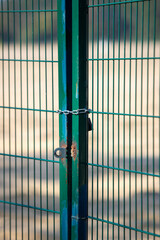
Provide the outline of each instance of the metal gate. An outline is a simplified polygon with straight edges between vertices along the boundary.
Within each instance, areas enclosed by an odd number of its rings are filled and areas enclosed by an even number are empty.
[[[89,172],[88,180],[89,182],[89,209],[88,213],[89,232],[88,239],[160,239],[160,233],[160,146],[160,82],[159,84],[160,76],[159,66],[160,56],[160,33],[159,29],[160,17],[160,1],[154,0],[89,0],[89,57],[88,61],[89,69],[89,108],[92,109],[92,115],[93,130],[89,135]]]
[[[87,81],[85,75],[87,63],[85,58],[86,50],[86,34],[77,39],[79,32],[79,4],[76,0],[75,30],[77,28],[74,45],[76,64],[73,68],[75,76],[72,87],[72,2],[68,0],[49,1],[33,0],[0,0],[0,31],[1,35],[0,46],[0,66],[1,70],[0,79],[0,127],[1,131],[0,142],[0,172],[0,239],[72,239],[76,239],[81,229],[85,229],[81,235],[84,240],[87,235],[87,165],[79,166],[79,158],[86,162],[87,156],[87,107],[86,103],[87,90],[81,95],[82,90],[79,82],[79,63],[84,70],[80,76],[83,77],[82,83]],[[84,10],[80,15],[84,22],[83,33],[86,28],[85,20],[88,16]],[[84,47],[80,54],[81,59],[79,62],[79,47],[81,43]],[[80,5],[86,10],[86,1],[81,1]],[[79,122],[84,126],[79,134]],[[85,208],[79,206],[79,200],[84,204]],[[73,144],[72,141],[72,124],[73,126]],[[72,187],[72,171],[73,173],[73,190]],[[72,112],[72,100],[74,111]],[[83,180],[79,181],[83,174]],[[78,39],[82,39],[80,44]]]
[[[1,70],[0,79],[0,127],[1,131],[0,136],[0,172],[0,239],[60,239],[61,226],[63,223],[63,232],[67,237],[67,221],[60,224],[61,207],[60,200],[60,188],[59,173],[63,182],[63,194],[61,194],[61,202],[64,208],[67,204],[67,186],[65,173],[66,171],[66,160],[64,160],[64,168],[59,166],[60,161],[54,157],[54,148],[59,145],[59,140],[63,138],[66,142],[66,119],[63,119],[63,127],[61,121],[59,129],[59,118],[55,113],[59,106],[59,101],[58,84],[60,91],[60,107],[63,106],[66,110],[66,90],[65,79],[66,75],[65,71],[66,61],[65,56],[66,52],[65,33],[65,1],[51,1],[21,0],[5,1],[1,0],[0,7],[1,36],[0,45],[0,66]]]
[[[160,33],[159,29],[160,15],[160,0],[60,0],[55,1],[49,0],[0,0],[0,67],[1,71],[0,78],[0,190],[0,239],[64,239],[80,239],[160,239],[160,102]]]

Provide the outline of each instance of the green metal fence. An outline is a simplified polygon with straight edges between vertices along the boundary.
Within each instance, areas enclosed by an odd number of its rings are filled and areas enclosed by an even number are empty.
[[[59,145],[59,119],[54,114],[58,107],[58,85],[62,78],[60,74],[60,80],[58,83],[58,65],[60,73],[62,62],[59,64],[59,58],[63,58],[61,51],[58,59],[57,26],[59,26],[59,36],[61,47],[65,52],[65,46],[62,34],[64,7],[62,5],[63,1],[43,1],[35,0],[27,1],[5,1],[1,0],[0,7],[1,36],[0,45],[0,92],[0,126],[1,132],[0,143],[0,169],[1,173],[0,182],[0,239],[60,239],[60,212],[59,189],[60,185],[59,178],[59,161],[53,157],[55,145]],[[66,200],[64,184],[63,191],[63,195]]]
[[[160,239],[160,219],[159,215],[160,205],[160,186],[159,181],[160,173],[159,169],[160,163],[159,141],[160,137],[159,132],[159,115],[160,111],[159,84],[160,74],[159,70],[160,48],[160,34],[159,30],[160,10],[160,2],[156,0],[146,1],[141,0],[123,1],[99,1],[89,1],[89,18],[90,22],[89,33],[89,107],[92,113],[93,130],[89,135],[89,174],[88,178],[89,184],[89,239]]]
[[[160,15],[160,0],[58,0],[12,0],[0,0],[0,7],[0,110],[0,232],[0,239],[74,239],[160,239],[160,103],[160,33],[159,29]],[[92,128],[87,118],[91,118]]]

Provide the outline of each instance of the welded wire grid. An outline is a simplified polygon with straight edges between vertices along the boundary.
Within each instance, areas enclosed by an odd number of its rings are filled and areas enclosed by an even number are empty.
[[[160,18],[160,0],[89,0],[89,40],[88,44],[89,50],[89,108],[93,110],[90,115],[93,125],[93,131],[89,133],[89,161],[88,165],[89,171],[89,231],[88,235],[89,239],[160,239],[160,69],[160,32],[159,28]]]
[[[0,239],[59,239],[60,218],[59,213],[59,162],[55,160],[53,154],[55,145],[58,145],[59,139],[59,127],[58,118],[54,114],[55,109],[58,109],[58,67],[57,32],[57,1],[23,0],[0,0],[0,7],[0,95],[0,199]]]

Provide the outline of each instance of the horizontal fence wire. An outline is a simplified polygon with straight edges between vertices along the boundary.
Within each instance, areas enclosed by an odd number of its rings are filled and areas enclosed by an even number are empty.
[[[158,24],[159,20],[160,2],[156,0],[151,1],[137,0],[95,0],[90,0],[88,8],[89,14],[89,39],[88,43],[89,55],[87,60],[89,68],[88,76],[89,82],[89,112],[93,127],[91,132],[89,132],[88,173],[88,180],[89,194],[88,198],[89,210],[89,228],[88,239],[146,239],[148,240],[160,238],[160,220],[159,216],[160,208],[160,121],[160,73],[159,69],[160,63],[160,33]]]
[[[90,113],[100,114],[115,115],[120,116],[124,116],[128,117],[126,116],[133,117],[138,117],[153,118],[160,118],[160,116],[149,115],[135,114],[129,113],[131,114],[127,113],[122,113],[108,112],[98,112],[100,111],[96,112],[98,111],[92,111],[91,109]]]
[[[16,158],[21,158],[34,160],[47,162],[56,163],[61,163],[59,161],[46,159],[33,157],[28,156],[24,156],[18,155],[8,154],[0,153],[0,156],[4,156]]]
[[[135,60],[159,60],[160,58],[160,57],[137,57],[133,58],[135,57],[129,58],[130,57],[122,58],[114,58],[110,57],[112,58],[101,58],[95,59],[97,58],[91,59],[93,58],[87,60],[90,61],[117,61],[122,60],[120,61]]]
[[[58,211],[54,211],[49,209],[41,208],[33,206],[31,206],[23,204],[11,202],[5,201],[0,200],[0,203],[12,205],[22,207],[33,209],[47,212],[58,214],[60,214],[60,212]]]
[[[110,169],[114,170],[127,172],[131,173],[144,175],[148,176],[157,177],[159,178],[160,176],[159,174],[156,174],[144,172],[132,170],[128,169],[120,168],[109,166],[108,166],[97,164],[88,163],[88,167],[89,166],[97,167]]]
[[[88,217],[88,218],[94,220],[99,221],[105,223],[111,224],[115,226],[124,228],[134,231],[149,235],[157,237],[160,237],[160,236],[159,234],[155,234],[151,232],[140,230],[142,229],[136,229],[138,228],[131,227],[121,224],[116,223],[111,221],[106,221],[108,220],[93,217],[89,216]]]
[[[0,10],[0,13],[38,13],[45,12],[43,13],[51,12],[55,12],[55,13],[59,11],[55,9],[54,11],[54,9],[50,9],[46,10],[42,9],[43,10]]]
[[[160,118],[160,116],[148,115],[134,114],[130,113],[132,114],[123,113],[107,112],[101,112],[93,111],[89,109],[89,113],[102,114],[111,115],[124,116],[128,117],[126,116],[133,117],[138,117],[153,118]],[[48,110],[42,109],[38,109],[22,108],[17,107],[15,108],[16,107],[0,106],[1,109],[12,109],[17,110],[32,111],[36,111],[40,112],[38,111],[44,112],[57,113],[57,111]]]
[[[41,109],[37,109],[33,108],[35,109],[30,108],[26,108],[14,107],[4,106],[0,106],[1,109],[7,109],[12,110],[10,109],[15,110],[20,110],[27,111],[31,111],[35,112],[33,111],[41,112],[56,113],[56,111],[55,110]]]
[[[47,60],[43,60],[29,59],[0,59],[0,61],[13,62],[11,61],[16,62],[35,62],[40,63],[38,62],[46,63],[44,62],[51,63],[58,63],[58,61]]]
[[[116,5],[124,4],[131,3],[143,2],[147,0],[127,0],[129,1],[125,1],[111,2],[107,3],[99,4],[88,5],[89,8],[93,7],[91,8],[96,7],[102,7]]]

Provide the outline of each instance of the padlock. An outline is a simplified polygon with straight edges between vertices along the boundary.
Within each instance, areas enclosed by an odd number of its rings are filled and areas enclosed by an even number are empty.
[[[92,131],[93,130],[93,126],[90,118],[88,118],[88,131]]]

